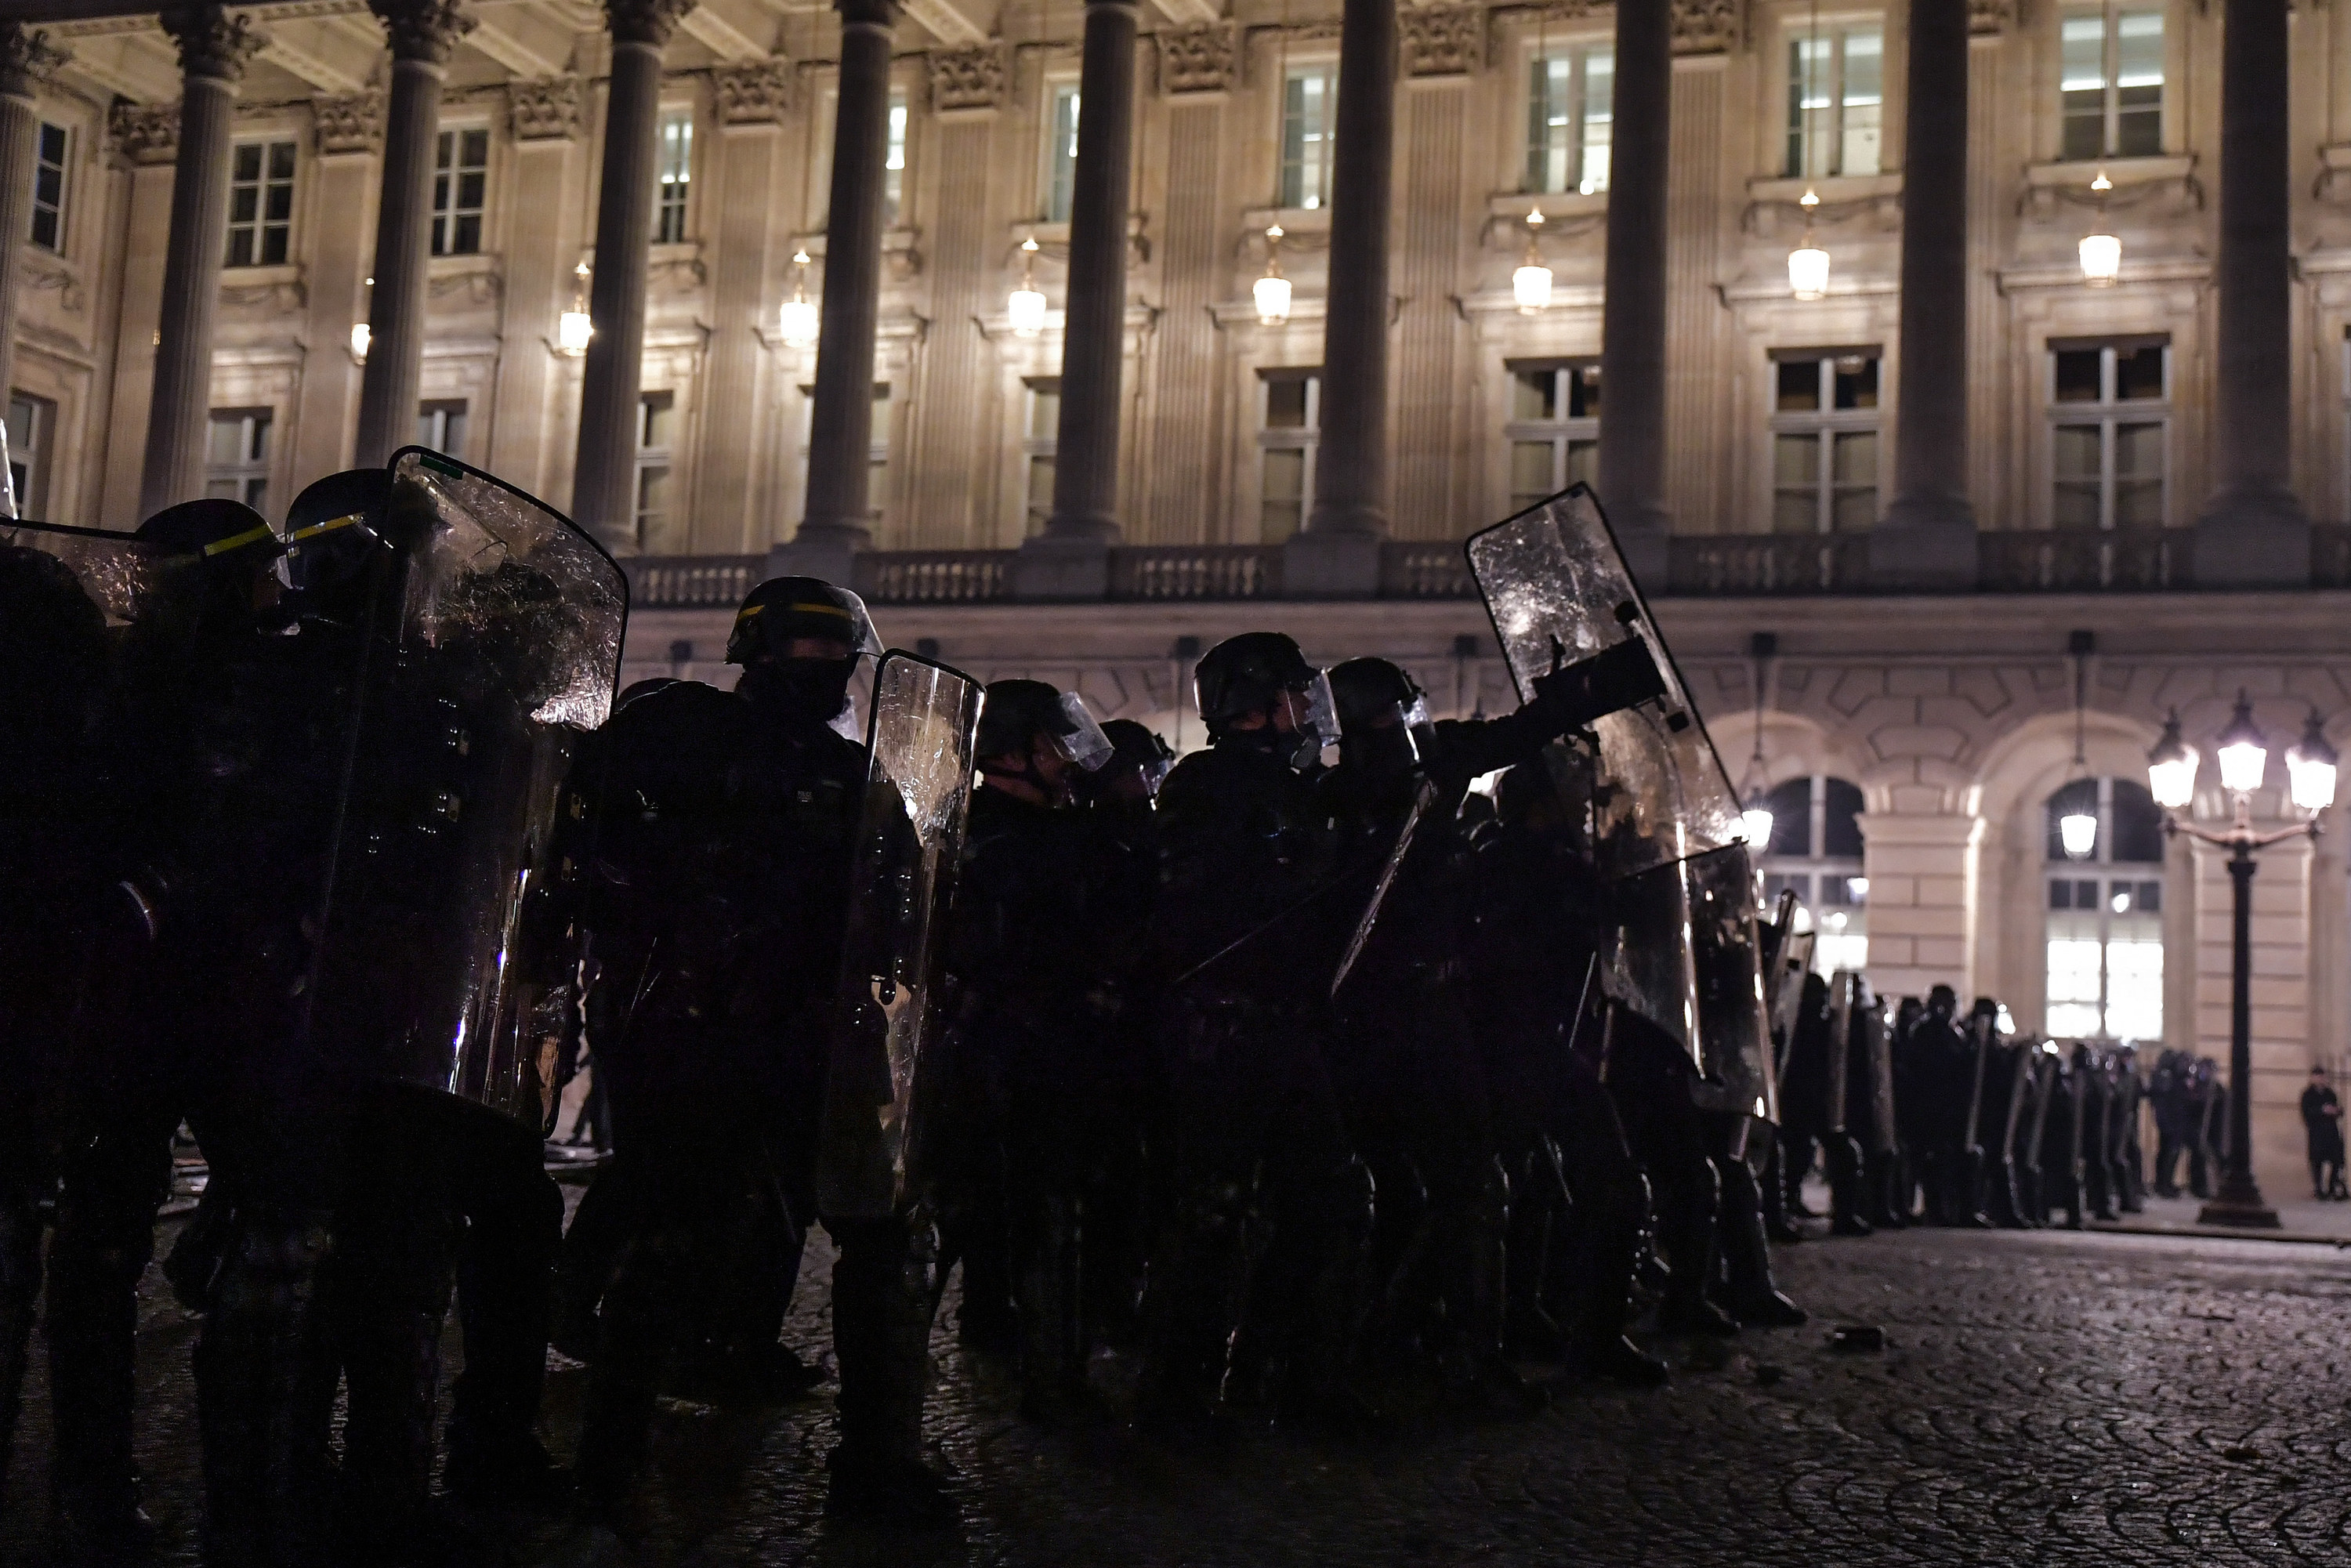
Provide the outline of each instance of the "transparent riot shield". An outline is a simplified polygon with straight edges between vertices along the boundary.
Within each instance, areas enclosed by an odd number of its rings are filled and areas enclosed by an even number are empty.
[[[544,1038],[545,992],[569,977],[515,962],[525,908],[556,873],[549,854],[569,766],[581,738],[607,717],[614,693],[628,605],[626,579],[598,544],[550,507],[498,479],[434,453],[411,447],[394,455],[392,497],[371,526],[393,547],[373,598],[312,1009],[312,1035],[375,1075],[475,1102],[542,1131],[552,1123],[554,1038]]]
[[[946,1024],[938,991],[944,915],[951,899],[972,787],[982,685],[951,667],[893,650],[876,669],[869,713],[869,776],[853,861],[843,965],[836,998],[816,1184],[818,1212],[839,1218],[881,1218],[899,1212],[919,1196],[925,1172],[924,1133],[935,1121],[927,1107],[937,1076],[922,1070]]]
[[[1532,697],[1538,679],[1573,662],[1600,655],[1635,636],[1647,645],[1665,695],[1600,717],[1590,726],[1595,747],[1591,792],[1594,861],[1603,874],[1618,883],[1627,925],[1621,957],[1609,969],[1610,994],[1667,1030],[1705,1069],[1708,1048],[1695,1026],[1698,984],[1697,957],[1687,950],[1689,881],[1667,868],[1743,841],[1738,799],[1592,491],[1581,485],[1469,538],[1465,551],[1521,699]]]
[[[136,624],[152,611],[176,565],[172,553],[131,534],[0,518],[0,546],[38,551],[61,562],[113,629]]]
[[[1691,1091],[1700,1109],[1732,1113],[1774,1123],[1779,1120],[1777,1086],[1763,985],[1755,880],[1746,844],[1735,843],[1680,862],[1688,903],[1701,1076]]]
[[[1867,992],[1865,986],[1856,976],[1856,987],[1860,993],[1854,1009],[1855,1070],[1867,1072],[1866,1081],[1859,1086],[1866,1095],[1866,1126],[1847,1128],[1864,1140],[1865,1153],[1892,1153],[1897,1142],[1887,1003]]]
[[[1995,1040],[1992,1016],[1978,1013],[1970,1018],[1968,1030],[1970,1084],[1967,1106],[1962,1147],[1974,1153],[1981,1150],[1981,1123],[1984,1112],[1988,1073],[1991,1071]]]
[[[1810,972],[1816,944],[1816,934],[1811,931],[1788,933],[1779,945],[1776,972],[1768,979],[1767,988],[1771,1030],[1784,1057],[1791,1040],[1806,975]]]
[[[1863,1004],[1859,998],[1865,994],[1859,974],[1840,970],[1830,981],[1831,1017],[1828,1047],[1826,1130],[1836,1134],[1847,1132],[1848,1083],[1852,1053],[1851,1045],[1855,1013]]]
[[[2025,1121],[2036,1086],[2033,1074],[2034,1062],[2039,1053],[2037,1042],[2026,1038],[2014,1044],[2012,1061],[2003,1062],[1999,1069],[2007,1084],[2007,1099],[2001,1134],[2001,1158],[2007,1161],[2019,1160],[2018,1137],[2020,1127],[2029,1125]]]

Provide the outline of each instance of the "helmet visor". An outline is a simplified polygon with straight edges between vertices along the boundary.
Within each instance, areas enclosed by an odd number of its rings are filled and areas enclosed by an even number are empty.
[[[1097,771],[1113,757],[1114,747],[1077,692],[1065,692],[1059,695],[1060,717],[1050,738],[1065,758],[1088,773]]]
[[[1300,734],[1312,739],[1319,748],[1337,745],[1341,732],[1335,702],[1327,675],[1318,670],[1302,686],[1290,688],[1291,711]]]

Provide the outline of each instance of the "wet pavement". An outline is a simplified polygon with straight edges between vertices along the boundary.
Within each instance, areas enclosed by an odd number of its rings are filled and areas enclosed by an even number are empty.
[[[1531,1421],[1429,1423],[1369,1446],[1254,1434],[1220,1451],[1165,1447],[1121,1434],[1074,1441],[1023,1425],[1003,1374],[966,1364],[943,1313],[931,1429],[966,1520],[960,1534],[932,1538],[830,1526],[821,1518],[822,1456],[832,1441],[827,1397],[743,1415],[665,1406],[645,1511],[645,1563],[1288,1565],[1566,1563],[1614,1564],[2267,1563],[2351,1561],[2350,1257],[2332,1247],[2098,1234],[1911,1232],[1782,1249],[1782,1282],[1817,1316],[1807,1329],[1741,1335],[1716,1354],[1676,1345],[1676,1382],[1664,1392],[1572,1395]],[[141,1452],[164,1563],[192,1563],[199,1494],[187,1352],[193,1329],[152,1275],[142,1322]],[[46,1386],[37,1373],[0,1526],[0,1563],[38,1563],[47,1421]],[[511,1516],[478,1520],[481,1563],[540,1563],[560,1538],[553,1523]],[[814,1250],[788,1334],[805,1348],[828,1345],[822,1260]],[[546,1431],[568,1452],[585,1374],[566,1363],[552,1376]],[[1828,1330],[1837,1322],[1882,1325],[1882,1353],[1832,1351]]]

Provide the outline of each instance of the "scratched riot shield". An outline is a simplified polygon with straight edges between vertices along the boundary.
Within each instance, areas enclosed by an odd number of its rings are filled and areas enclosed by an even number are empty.
[[[1840,1134],[1848,1133],[1848,1092],[1852,1053],[1851,1045],[1856,1012],[1860,1009],[1864,985],[1858,973],[1841,970],[1832,977],[1830,984],[1830,1027],[1828,1038],[1827,1100],[1824,1124],[1828,1132]]]
[[[1692,1096],[1701,1109],[1736,1113],[1776,1124],[1780,1118],[1776,1076],[1765,998],[1754,877],[1747,846],[1742,841],[1680,862],[1689,914],[1701,1076],[1692,1086]]]
[[[1810,971],[1816,943],[1815,932],[1790,932],[1778,945],[1776,970],[1767,978],[1767,1001],[1771,1031],[1781,1055],[1782,1067],[1791,1044],[1805,977]]]
[[[1863,1142],[1865,1154],[1888,1154],[1896,1147],[1897,1138],[1887,1002],[1868,990],[1865,981],[1856,975],[1851,1071],[1857,1076],[1849,1087],[1858,1099],[1848,1118],[1848,1130]]]
[[[868,727],[869,776],[853,861],[843,965],[836,996],[817,1179],[818,1211],[842,1218],[887,1218],[920,1197],[926,1174],[925,1133],[936,1121],[929,1107],[938,1074],[925,1071],[946,1022],[938,990],[944,915],[951,899],[969,803],[982,685],[957,670],[894,650],[884,656],[875,673]]]
[[[394,455],[391,497],[356,524],[380,537],[386,554],[366,612],[362,668],[324,926],[316,958],[310,1035],[378,1076],[480,1105],[542,1131],[552,1124],[555,1040],[545,1028],[547,990],[560,980],[513,961],[527,905],[555,873],[550,851],[569,762],[583,737],[604,721],[612,701],[628,607],[626,579],[601,546],[551,507],[489,475],[422,448]]]
[[[1629,927],[1618,956],[1606,971],[1610,994],[1667,1031],[1707,1071],[1709,1052],[1696,1029],[1699,981],[1689,939],[1689,881],[1659,871],[1744,841],[1738,798],[1591,489],[1579,485],[1468,538],[1465,552],[1522,701],[1534,696],[1536,681],[1568,664],[1605,654],[1633,637],[1647,646],[1664,694],[1592,720],[1593,860],[1604,875],[1619,883]]]

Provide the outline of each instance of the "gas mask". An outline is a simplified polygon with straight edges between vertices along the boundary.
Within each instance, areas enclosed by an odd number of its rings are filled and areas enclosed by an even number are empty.
[[[747,666],[737,688],[758,709],[790,726],[826,725],[841,712],[857,660],[853,657],[840,659],[768,659]]]

